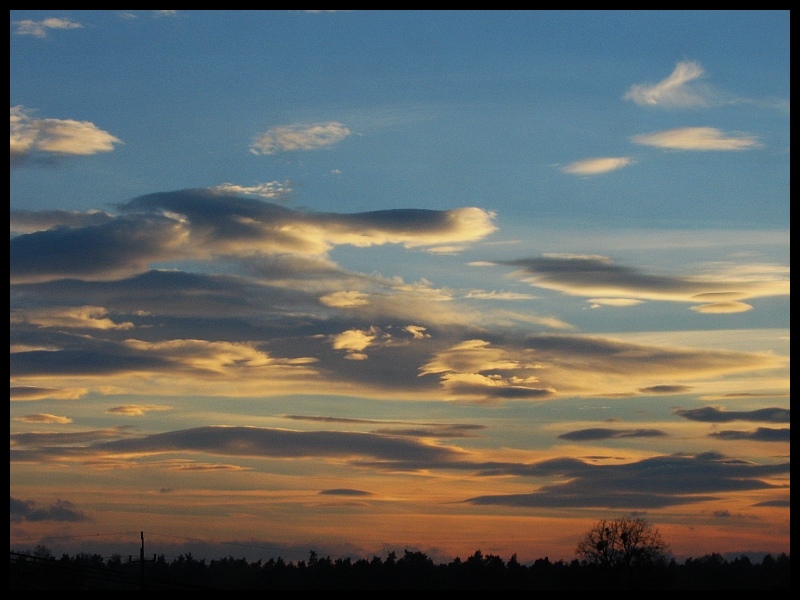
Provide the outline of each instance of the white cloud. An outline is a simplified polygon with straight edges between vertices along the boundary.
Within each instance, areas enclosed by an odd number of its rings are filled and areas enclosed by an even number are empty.
[[[12,160],[36,151],[61,155],[90,155],[102,152],[108,152],[114,149],[114,145],[122,142],[117,138],[88,121],[53,119],[33,119],[23,106],[10,107],[10,151]]]
[[[341,141],[350,135],[351,131],[342,123],[334,121],[311,124],[295,124],[275,127],[257,137],[249,149],[255,154],[264,154],[268,155],[283,151],[310,150],[333,145]]]
[[[43,38],[47,36],[47,30],[50,29],[62,30],[69,29],[83,28],[82,24],[61,18],[49,18],[41,21],[25,20],[13,22],[18,27],[14,34],[21,35],[31,35],[36,37]]]
[[[712,151],[716,150],[723,151],[736,151],[763,147],[756,137],[744,134],[728,134],[716,128],[710,127],[686,127],[639,135],[632,137],[634,143],[667,149],[680,150]]]
[[[631,100],[640,106],[659,106],[668,108],[677,107],[702,107],[708,105],[707,91],[700,89],[693,88],[687,84],[701,78],[704,74],[704,70],[698,63],[691,61],[683,61],[677,63],[673,72],[665,79],[655,84],[635,84],[624,94],[624,99]]]
[[[644,301],[630,298],[592,298],[587,300],[590,304],[592,308],[598,308],[602,306],[624,307],[637,305],[642,303]]]
[[[257,184],[253,186],[243,186],[227,182],[210,188],[213,192],[252,195],[268,199],[277,199],[289,195],[293,191],[288,180],[282,182],[278,181],[274,181]]]
[[[320,302],[326,306],[338,308],[349,308],[365,306],[369,303],[369,299],[368,295],[362,292],[354,291],[340,291],[327,294],[319,298]]]
[[[632,159],[628,157],[601,157],[576,161],[564,166],[561,170],[565,173],[579,175],[596,175],[620,169],[633,163]]]
[[[372,330],[365,331],[352,329],[345,331],[340,334],[333,336],[333,349],[359,352],[367,348],[377,336],[376,332]]]
[[[753,307],[747,303],[735,301],[728,302],[719,302],[706,304],[690,307],[694,311],[705,314],[722,314],[746,312],[752,309]]]

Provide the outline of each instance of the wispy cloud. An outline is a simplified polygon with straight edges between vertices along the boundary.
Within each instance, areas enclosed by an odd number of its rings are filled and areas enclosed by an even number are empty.
[[[620,169],[633,163],[632,159],[628,157],[600,157],[575,161],[561,168],[562,172],[575,175],[588,176],[606,173]]]
[[[780,428],[780,429],[760,427],[752,431],[747,431],[727,430],[709,433],[709,437],[723,440],[738,441],[777,442],[781,442],[790,443],[790,428]]]
[[[119,139],[90,122],[47,118],[43,119],[33,118],[23,106],[10,107],[10,153],[12,166],[33,153],[41,153],[52,156],[83,155],[90,155],[114,150],[116,144],[122,143]]]
[[[273,181],[250,186],[246,186],[230,183],[225,183],[208,189],[225,194],[239,194],[256,196],[267,199],[280,199],[290,195],[293,191],[289,181]]]
[[[610,304],[617,306],[631,306],[638,301],[651,300],[692,303],[699,312],[712,314],[717,313],[742,312],[753,307],[743,301],[752,298],[774,296],[785,296],[789,294],[789,280],[774,272],[771,265],[762,265],[760,276],[756,276],[755,268],[749,270],[746,277],[736,276],[736,268],[729,272],[723,269],[705,276],[675,276],[648,274],[629,267],[615,265],[608,257],[593,255],[561,255],[551,254],[536,258],[507,261],[498,264],[520,267],[513,275],[536,287],[555,290],[571,295],[589,297],[591,305]],[[621,301],[602,301],[603,297],[625,299]]]
[[[757,137],[743,133],[727,133],[712,127],[686,127],[632,136],[632,141],[638,144],[673,150],[696,151],[737,151],[764,147]]]
[[[18,35],[29,35],[41,38],[47,37],[48,30],[61,30],[83,28],[82,24],[63,18],[48,18],[41,21],[26,20],[16,21],[13,23],[18,27],[14,33]]]
[[[588,428],[565,433],[558,436],[559,439],[564,439],[574,441],[588,441],[612,439],[643,438],[662,437],[667,436],[665,432],[655,429],[621,429],[599,428]]]
[[[676,409],[674,413],[684,418],[695,421],[718,423],[722,422],[739,421],[750,421],[763,422],[786,423],[790,423],[790,410],[776,407],[767,408],[748,411],[729,411],[722,408],[712,407],[704,407],[696,409]]]
[[[110,408],[105,412],[111,414],[118,414],[126,416],[143,416],[150,412],[156,411],[157,412],[171,410],[172,406],[160,405],[123,405]]]
[[[55,388],[31,386],[12,386],[10,388],[10,401],[31,401],[48,400],[52,399],[57,400],[76,400],[86,395],[88,391],[87,389],[65,388]]]
[[[693,388],[691,386],[681,385],[656,385],[638,389],[640,392],[650,394],[682,394],[690,392]]]
[[[691,61],[682,61],[677,63],[675,68],[669,76],[656,84],[636,84],[631,86],[624,96],[625,100],[630,100],[639,105],[646,106],[669,108],[681,108],[704,107],[709,105],[709,96],[710,92],[708,88],[691,84],[704,76],[705,72],[699,63]]]
[[[282,152],[315,149],[335,145],[351,134],[350,129],[340,122],[333,121],[310,124],[298,124],[279,126],[274,127],[256,137],[250,148],[251,153],[268,155]]]
[[[102,307],[86,306],[79,307],[39,308],[21,310],[12,310],[10,317],[12,323],[28,323],[48,327],[80,328],[91,329],[119,329],[124,330],[133,328],[133,324],[129,322],[116,323],[108,317],[108,311]]]
[[[599,336],[548,334],[527,336],[521,344],[500,345],[477,339],[461,342],[436,353],[430,361],[420,367],[420,376],[438,376],[441,387],[447,398],[468,401],[483,402],[510,399],[542,400],[573,395],[579,396],[635,394],[654,380],[670,379],[684,381],[723,372],[777,367],[776,357],[770,355],[700,350],[687,348],[636,344]]]
[[[370,492],[356,489],[346,488],[336,488],[332,489],[321,490],[318,494],[322,495],[345,496],[348,497],[366,497],[374,495]]]
[[[72,419],[67,417],[54,415],[45,413],[35,414],[25,415],[15,418],[14,420],[23,422],[32,423],[63,424],[72,423]]]

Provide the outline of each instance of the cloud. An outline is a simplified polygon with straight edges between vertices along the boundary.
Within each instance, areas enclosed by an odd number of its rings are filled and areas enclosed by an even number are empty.
[[[626,298],[625,302],[651,300],[692,303],[702,306],[694,308],[712,314],[721,312],[717,309],[721,303],[743,304],[742,300],[760,297],[789,295],[789,281],[777,275],[767,265],[760,276],[751,271],[746,277],[722,270],[704,277],[694,276],[674,276],[647,274],[633,268],[614,265],[610,258],[594,255],[545,255],[535,258],[506,261],[498,264],[520,267],[513,275],[535,287],[554,290],[570,295],[591,297],[590,302],[597,302],[595,296],[608,297],[620,296]]]
[[[709,105],[709,92],[708,88],[690,85],[691,83],[703,77],[705,73],[699,63],[691,61],[682,61],[677,63],[672,73],[665,79],[655,84],[633,84],[623,97],[641,106],[647,106],[669,108],[682,108],[705,107]]]
[[[166,396],[258,397],[298,393],[364,395],[375,398],[418,399],[487,403],[514,400],[538,402],[561,397],[654,393],[653,385],[690,385],[702,392],[709,379],[784,365],[780,356],[619,342],[609,337],[580,335],[524,335],[520,324],[545,331],[569,325],[529,312],[482,307],[476,298],[518,298],[484,291],[441,289],[424,279],[411,283],[399,277],[348,272],[326,254],[339,243],[417,245],[455,236],[476,240],[494,226],[489,212],[471,209],[444,211],[393,210],[341,215],[297,210],[253,198],[202,190],[185,190],[139,197],[118,207],[120,214],[26,213],[23,220],[34,231],[11,238],[11,379],[13,399],[39,399],[52,395],[137,395],[146,399],[125,403],[150,405],[154,385]],[[705,278],[660,277],[613,265],[604,257],[547,256],[513,263],[522,278],[544,277],[535,284],[593,298],[667,299],[703,303],[770,292],[789,290],[782,271],[749,270],[734,277],[724,268]],[[428,428],[412,425],[403,434]]]
[[[36,508],[37,503],[33,500],[24,500],[10,497],[10,508],[11,522],[17,523],[22,522],[36,522],[43,521],[66,522],[75,522],[90,521],[89,517],[81,511],[75,508],[74,504],[66,500],[57,499],[55,503],[48,507],[42,508]]]
[[[34,401],[50,399],[63,400],[76,400],[86,395],[88,390],[84,389],[64,388],[47,388],[32,386],[10,386],[10,401]]]
[[[667,436],[664,432],[656,429],[619,429],[597,428],[589,428],[561,434],[557,438],[576,441],[601,440],[608,439],[646,438]]]
[[[620,169],[633,163],[632,158],[626,157],[604,157],[602,158],[595,158],[576,161],[561,168],[562,172],[575,175],[580,175],[585,176],[601,174]]]
[[[85,215],[86,225],[80,226],[80,216],[49,213],[38,218],[34,213],[19,215],[28,225],[60,218],[72,221],[74,227],[59,227],[17,236],[11,240],[11,282],[38,282],[63,278],[78,278],[86,280],[110,280],[145,272],[152,264],[180,260],[207,261],[221,257],[244,260],[260,255],[323,256],[336,245],[368,246],[387,244],[401,244],[410,249],[455,241],[464,242],[479,240],[495,231],[494,214],[472,207],[443,211],[412,209],[386,210],[342,215],[293,210],[256,199],[205,190],[185,190],[139,197],[121,206],[122,214],[114,217]]]
[[[352,351],[360,351],[367,348],[377,336],[377,331],[374,329],[366,331],[358,330],[349,330],[333,336],[332,343],[334,349]]]
[[[189,255],[181,251],[186,231],[182,223],[169,217],[136,215],[117,219],[102,224],[76,228],[57,228],[20,235],[10,240],[11,283],[28,282],[32,283],[64,278],[71,278],[95,280],[112,280],[146,271],[150,263],[166,260],[175,260]]]
[[[87,306],[70,307],[12,310],[10,314],[11,323],[27,323],[40,326],[49,327],[79,328],[92,329],[110,329],[125,330],[133,328],[133,324],[129,322],[116,323],[108,317],[108,311],[101,307]]]
[[[116,144],[122,143],[119,139],[90,122],[47,118],[41,119],[32,118],[23,106],[10,107],[10,156],[12,165],[19,164],[30,155],[42,154],[51,156],[90,155],[114,150]]]
[[[716,302],[690,307],[690,310],[705,314],[726,314],[746,312],[753,309],[752,305],[742,302],[731,301],[729,302]]]
[[[374,495],[370,492],[360,490],[348,488],[336,488],[334,489],[330,489],[322,490],[318,493],[321,495],[332,495],[336,496],[359,497],[365,497]]]
[[[369,433],[332,431],[297,431],[251,427],[201,427],[191,429],[155,434],[138,438],[96,443],[89,451],[94,452],[129,455],[147,455],[187,451],[230,456],[285,458],[339,458],[365,457],[391,461],[428,461],[435,463],[451,461],[463,456],[463,451],[418,441]]]
[[[696,455],[680,454],[654,457],[619,465],[596,465],[576,459],[558,458],[529,465],[499,465],[484,471],[484,475],[523,474],[539,477],[559,477],[563,482],[542,485],[536,492],[524,494],[490,495],[469,498],[466,502],[479,505],[499,505],[517,507],[555,507],[633,509],[644,510],[716,500],[725,492],[774,489],[779,488],[764,481],[769,476],[789,473],[789,463],[770,465],[758,465],[728,458],[718,453],[706,453]]]
[[[353,308],[363,306],[369,304],[369,296],[363,292],[353,291],[339,291],[324,295],[319,298],[320,302],[327,306],[341,308]]]
[[[759,507],[771,507],[790,508],[791,503],[790,500],[773,500],[769,501],[758,502],[752,506]]]
[[[630,298],[592,298],[587,300],[591,308],[599,308],[603,306],[620,307],[624,307],[635,306],[642,303],[644,301]]]
[[[475,432],[486,429],[485,425],[472,424],[448,423],[416,423],[408,421],[396,421],[317,416],[291,415],[283,416],[289,419],[316,422],[350,424],[382,425],[383,427],[373,430],[373,433],[397,436],[441,438],[452,438],[475,437]],[[390,427],[386,425],[402,425],[402,427]]]
[[[293,191],[288,180],[282,182],[276,181],[261,183],[254,186],[243,186],[231,183],[224,183],[220,185],[209,188],[212,191],[224,194],[237,194],[258,196],[267,199],[280,199],[290,195]]]
[[[277,126],[258,136],[249,148],[253,154],[260,154],[269,155],[281,152],[304,150],[311,150],[335,145],[350,135],[351,131],[342,123],[334,121],[320,123]]]
[[[93,210],[87,212],[59,210],[36,211],[20,210],[10,210],[10,229],[12,233],[31,233],[37,231],[42,231],[57,227],[77,228],[104,224],[114,220],[114,216],[103,211]]]
[[[682,385],[656,385],[638,389],[639,392],[647,394],[682,394],[690,392],[692,390],[692,386]]]
[[[18,27],[14,33],[18,35],[29,35],[41,38],[46,37],[48,30],[61,30],[83,28],[82,24],[63,18],[48,18],[41,21],[26,20],[16,21],[13,23]]]
[[[45,433],[41,432],[15,433],[10,433],[10,445],[13,450],[69,447],[74,446],[81,447],[88,446],[99,441],[116,440],[131,434],[129,427],[114,427],[104,429],[65,433]]]
[[[717,439],[733,441],[747,441],[770,442],[790,442],[790,428],[784,428],[779,429],[760,427],[753,431],[747,431],[725,430],[708,434],[709,436]]]
[[[722,408],[712,407],[703,407],[696,409],[678,409],[674,410],[674,414],[690,420],[696,421],[717,423],[735,421],[746,421],[780,423],[790,423],[790,410],[776,407],[767,408],[748,411],[729,411]]]
[[[755,354],[638,344],[598,336],[578,335],[539,334],[527,336],[519,345],[500,346],[481,340],[468,340],[435,353],[433,358],[420,368],[420,376],[437,375],[443,390],[449,398],[471,401],[485,401],[512,398],[545,399],[552,397],[630,394],[648,386],[653,379],[689,380],[742,370],[777,367],[779,359],[767,354]]]
[[[651,133],[636,135],[631,138],[634,143],[666,149],[694,151],[736,151],[764,147],[756,137],[745,133],[726,133],[716,128],[710,127],[685,127]]]
[[[162,411],[171,410],[172,406],[160,405],[124,405],[110,408],[106,412],[110,414],[119,414],[127,416],[144,416],[146,413],[154,411]]]
[[[64,424],[72,423],[72,419],[66,417],[49,414],[43,413],[45,414],[38,414],[24,415],[13,419],[17,421],[32,423]]]

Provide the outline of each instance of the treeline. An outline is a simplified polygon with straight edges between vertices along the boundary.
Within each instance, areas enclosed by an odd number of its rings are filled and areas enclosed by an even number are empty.
[[[715,553],[679,563],[673,559],[626,567],[608,567],[577,560],[552,562],[546,557],[526,565],[519,563],[515,554],[507,561],[496,555],[484,555],[479,551],[464,560],[457,558],[448,563],[436,564],[425,553],[405,551],[402,557],[391,551],[384,560],[374,555],[371,560],[361,559],[320,557],[312,550],[307,561],[287,562],[280,558],[254,562],[230,557],[210,561],[194,559],[190,553],[168,562],[163,555],[144,560],[115,555],[110,558],[82,553],[71,557],[65,554],[58,560],[39,547],[33,552],[10,552],[10,590],[158,589],[410,589],[558,590],[564,589],[689,589],[788,590],[790,583],[790,556],[766,554],[757,564],[744,555],[730,561]]]

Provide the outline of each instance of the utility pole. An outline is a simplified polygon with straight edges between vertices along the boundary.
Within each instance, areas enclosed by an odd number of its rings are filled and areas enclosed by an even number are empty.
[[[145,562],[156,562],[156,557],[155,553],[152,560],[146,561],[144,557],[144,534],[142,530],[141,535],[141,541],[140,558],[138,562],[140,562],[140,586],[141,590],[145,590]]]

